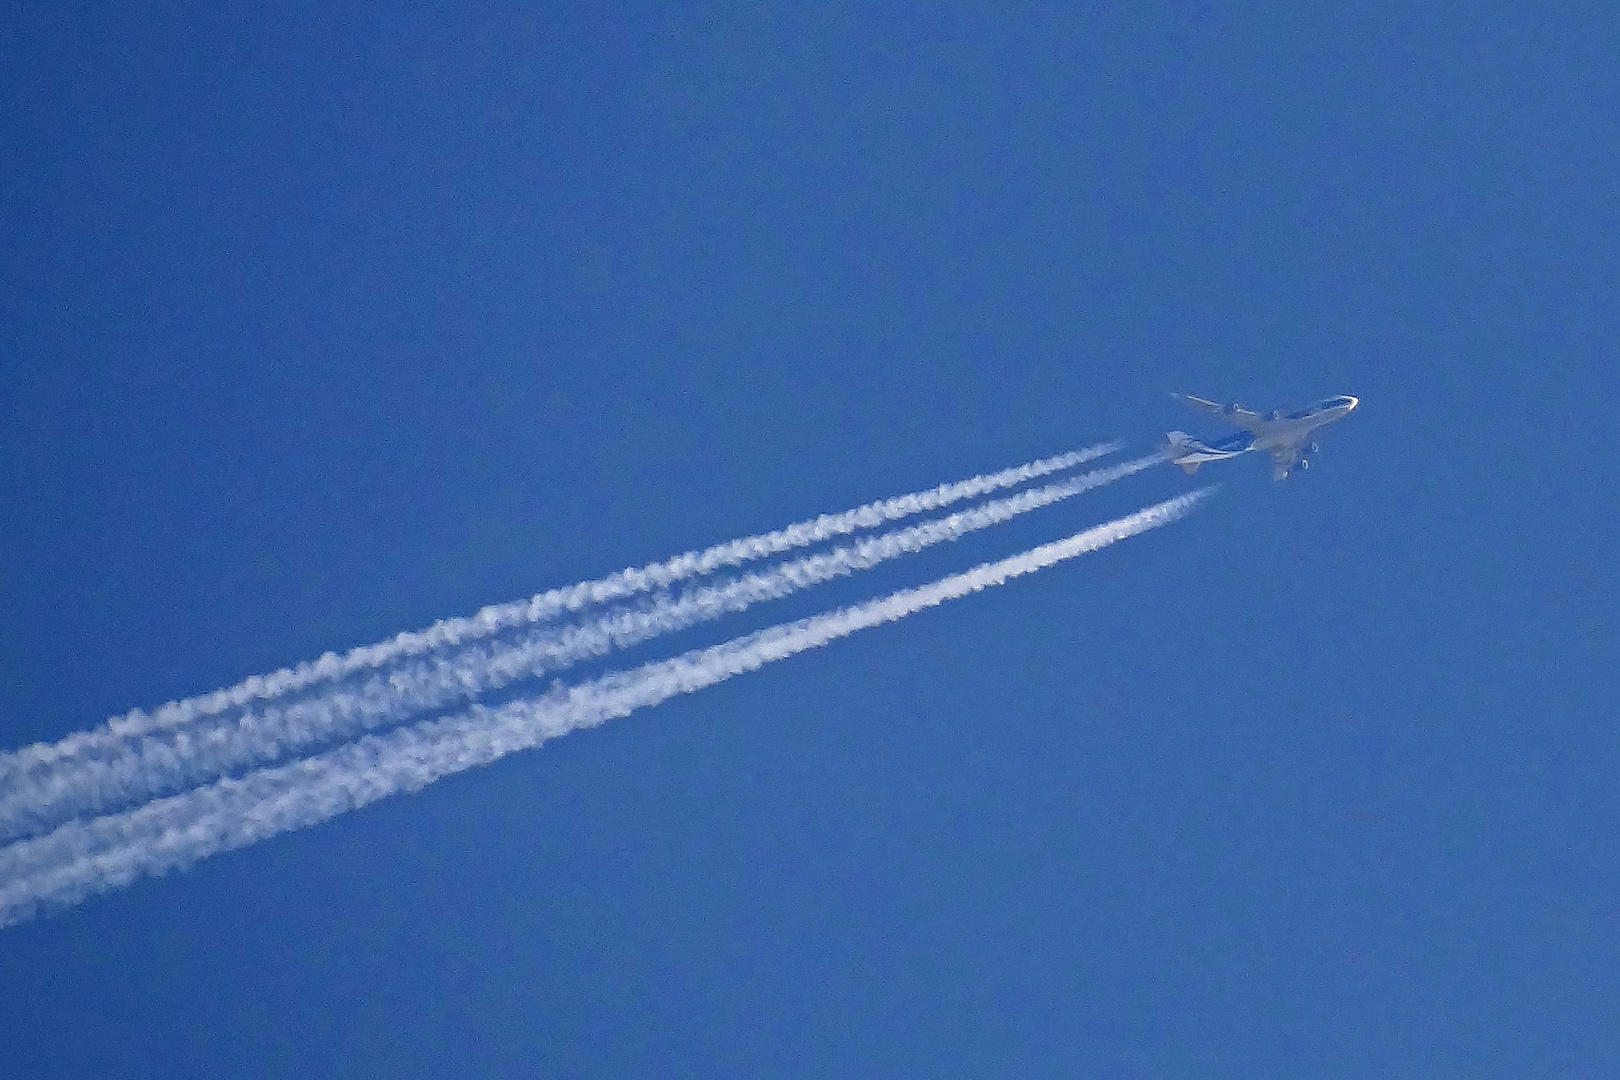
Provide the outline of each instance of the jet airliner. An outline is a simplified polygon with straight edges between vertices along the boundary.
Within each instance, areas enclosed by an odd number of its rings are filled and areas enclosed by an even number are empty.
[[[1180,431],[1169,432],[1164,450],[1167,458],[1191,475],[1205,462],[1235,457],[1256,450],[1269,453],[1273,460],[1274,479],[1283,480],[1295,469],[1305,470],[1311,465],[1307,455],[1319,450],[1312,434],[1316,428],[1342,418],[1357,407],[1359,400],[1346,394],[1328,398],[1292,412],[1273,411],[1263,415],[1234,404],[1228,405],[1184,394],[1176,396],[1245,430],[1213,443],[1207,443]]]

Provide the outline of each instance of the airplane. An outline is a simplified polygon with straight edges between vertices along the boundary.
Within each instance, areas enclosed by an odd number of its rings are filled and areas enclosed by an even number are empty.
[[[1292,412],[1273,411],[1263,415],[1235,404],[1227,405],[1185,394],[1174,394],[1180,398],[1245,430],[1213,443],[1206,443],[1180,431],[1169,431],[1164,449],[1167,458],[1190,475],[1204,462],[1232,458],[1251,451],[1265,451],[1273,457],[1273,479],[1283,480],[1295,469],[1308,469],[1310,464],[1307,454],[1316,452],[1319,448],[1313,437],[1314,429],[1343,417],[1358,406],[1360,399],[1347,395],[1328,398]]]

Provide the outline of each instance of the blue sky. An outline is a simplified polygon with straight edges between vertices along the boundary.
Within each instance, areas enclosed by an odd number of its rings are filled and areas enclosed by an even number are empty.
[[[1620,216],[1620,14],[1604,4],[835,6],[471,5],[430,13],[359,3],[19,9],[0,38],[0,216],[0,746],[13,747],[482,606],[877,497],[1116,437],[1145,447],[1169,427],[1219,434],[1168,398],[1181,389],[1268,409],[1351,392],[1363,408],[1326,434],[1314,469],[1280,485],[1257,460],[1210,468],[1223,490],[1186,522],[341,819],[0,932],[0,1041],[17,1076],[1606,1076],[1620,1068],[1620,880],[1613,483]],[[764,622],[879,593],[1071,532],[1190,486],[1163,468],[952,547],[769,609]]]

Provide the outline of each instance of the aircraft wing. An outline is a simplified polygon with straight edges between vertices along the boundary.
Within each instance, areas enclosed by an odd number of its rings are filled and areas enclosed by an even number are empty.
[[[1223,405],[1217,402],[1185,394],[1177,394],[1176,396],[1202,410],[1217,416],[1230,423],[1258,435],[1268,423],[1262,415],[1237,405]]]
[[[1309,468],[1309,462],[1304,453],[1305,446],[1309,441],[1309,435],[1307,434],[1291,442],[1273,447],[1270,451],[1273,461],[1273,475],[1276,480],[1284,479],[1296,468]]]

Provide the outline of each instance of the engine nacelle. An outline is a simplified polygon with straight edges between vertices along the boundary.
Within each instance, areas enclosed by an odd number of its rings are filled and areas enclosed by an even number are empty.
[[[1304,458],[1302,457],[1297,464],[1296,468],[1303,470],[1308,470],[1310,466],[1310,462],[1308,458]]]

